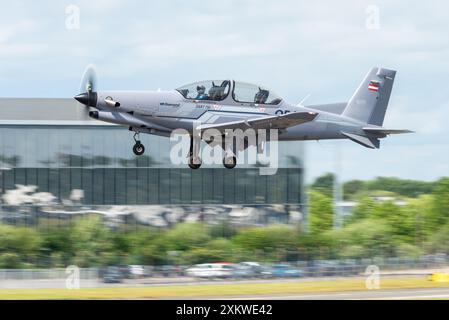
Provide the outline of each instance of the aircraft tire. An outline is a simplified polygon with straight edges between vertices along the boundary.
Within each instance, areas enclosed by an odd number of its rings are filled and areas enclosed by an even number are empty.
[[[144,145],[140,143],[136,143],[133,147],[133,150],[134,154],[139,156],[143,154],[144,154],[145,150],[145,149]]]
[[[232,161],[232,163],[227,163],[227,158],[223,158],[223,163],[224,167],[228,169],[232,169],[235,168],[236,164],[237,164],[237,160],[235,156],[231,157]]]
[[[200,163],[198,164],[193,163],[193,158],[191,157],[189,157],[189,161],[188,165],[191,169],[195,170],[200,168],[202,163],[201,164],[201,159],[199,159],[200,161]]]

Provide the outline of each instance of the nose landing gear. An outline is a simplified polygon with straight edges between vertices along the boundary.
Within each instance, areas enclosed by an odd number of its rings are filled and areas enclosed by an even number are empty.
[[[138,140],[139,136],[139,133],[137,132],[135,132],[133,137],[135,142],[134,147],[133,145],[133,150],[134,154],[139,156],[145,153],[145,148],[143,144],[142,144],[140,140]],[[136,137],[137,135],[137,139]]]

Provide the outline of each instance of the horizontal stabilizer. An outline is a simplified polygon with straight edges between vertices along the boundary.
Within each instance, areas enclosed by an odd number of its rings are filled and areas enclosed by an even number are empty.
[[[414,132],[406,129],[394,129],[376,128],[366,127],[362,129],[365,130],[363,131],[370,133],[389,135],[390,134],[397,134],[412,133]]]
[[[351,133],[341,132],[342,134],[351,140],[365,147],[373,149],[379,148],[380,144],[380,141],[376,138],[370,138],[363,136]]]

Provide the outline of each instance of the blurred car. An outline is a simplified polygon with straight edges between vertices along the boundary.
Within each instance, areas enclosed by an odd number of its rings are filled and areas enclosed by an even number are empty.
[[[264,270],[263,266],[260,263],[256,262],[242,262],[234,266],[235,270],[236,277],[247,277],[258,278],[263,277],[262,273]]]
[[[122,281],[122,274],[120,268],[115,266],[109,266],[104,270],[102,278],[104,283],[121,283]]]
[[[144,277],[150,277],[154,275],[154,267],[152,266],[145,265],[144,268]]]
[[[260,263],[256,262],[242,262],[239,264],[251,267],[255,272],[260,272],[260,271],[262,267]]]
[[[165,277],[178,277],[183,275],[184,271],[182,267],[181,266],[173,265],[165,265],[160,268],[160,274]]]
[[[233,263],[207,263],[205,264],[198,264],[191,267],[185,270],[186,275],[191,277],[200,278],[229,278],[233,276]]]
[[[118,268],[121,275],[122,279],[128,279],[132,278],[132,276],[130,272],[129,266],[125,265],[120,265],[116,267]]]
[[[272,267],[268,265],[262,265],[260,266],[259,277],[262,278],[272,278],[273,276],[273,274]]]
[[[252,266],[246,264],[240,263],[235,265],[234,265],[232,269],[232,277],[235,278],[251,278],[256,277],[257,274],[256,273]]]
[[[338,263],[338,261],[328,260],[319,260],[314,263],[314,272],[315,276],[320,276],[324,277],[329,276],[333,276],[338,275],[339,268]]]
[[[132,279],[133,278],[141,278],[145,276],[145,270],[143,266],[141,265],[129,265],[128,270],[129,268],[129,273]]]
[[[302,272],[298,269],[291,266],[287,264],[273,264],[271,270],[273,278],[274,277],[280,277],[278,278],[287,277],[300,277],[302,276]]]

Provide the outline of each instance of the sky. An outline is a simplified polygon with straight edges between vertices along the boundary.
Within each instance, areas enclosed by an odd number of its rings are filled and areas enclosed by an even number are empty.
[[[273,90],[290,102],[297,103],[310,94],[305,104],[341,102],[348,100],[368,70],[375,65],[398,70],[384,126],[389,128],[412,129],[414,134],[393,136],[382,140],[380,150],[369,150],[349,141],[306,141],[307,182],[324,173],[337,171],[341,180],[370,179],[381,175],[430,181],[449,175],[449,87],[447,79],[449,72],[449,2],[445,1],[314,1],[226,1],[126,1],[122,0],[56,1],[18,1],[3,2],[0,14],[0,97],[72,97],[79,92],[80,77],[88,63],[96,64],[100,89],[132,89],[139,90],[170,89],[198,80],[228,78],[261,84]]]

